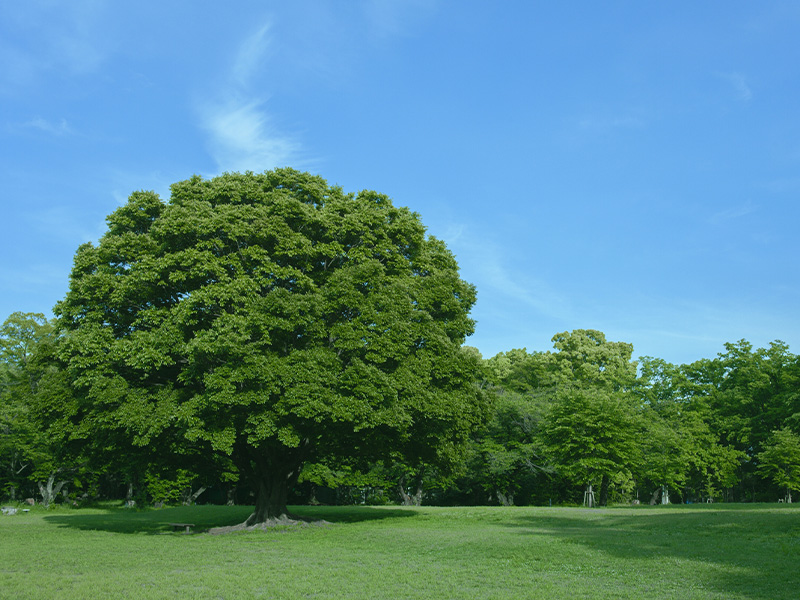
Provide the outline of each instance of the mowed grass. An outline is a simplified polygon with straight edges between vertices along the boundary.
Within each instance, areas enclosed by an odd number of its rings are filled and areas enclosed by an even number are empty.
[[[0,517],[0,598],[210,598],[331,598],[408,599],[477,598],[484,599],[543,598],[795,599],[800,598],[800,507],[777,505],[712,505],[594,509],[566,508],[502,508],[296,507],[298,514],[328,520],[331,524],[219,535],[172,533],[169,522],[192,522],[198,530],[241,522],[249,513],[249,507],[197,506],[135,512],[123,509],[35,510],[28,514]]]

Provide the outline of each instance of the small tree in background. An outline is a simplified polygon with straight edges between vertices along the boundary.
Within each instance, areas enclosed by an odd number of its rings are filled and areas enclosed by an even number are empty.
[[[785,427],[781,429],[773,431],[762,452],[757,455],[759,462],[759,472],[768,477],[777,485],[786,489],[786,501],[792,503],[792,490],[800,491],[800,436]]]

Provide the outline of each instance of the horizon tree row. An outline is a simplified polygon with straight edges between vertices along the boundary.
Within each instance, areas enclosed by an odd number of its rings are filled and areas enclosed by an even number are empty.
[[[800,368],[797,358],[780,342],[755,351],[746,341],[731,344],[715,359],[677,366],[647,356],[632,362],[630,344],[607,342],[600,331],[578,330],[554,336],[555,352],[506,351],[481,362],[479,384],[492,400],[491,409],[461,450],[462,459],[445,467],[421,460],[413,464],[394,451],[377,461],[362,457],[327,457],[307,464],[286,497],[296,503],[515,504],[645,502],[761,501],[792,500],[792,491],[800,491],[800,410],[797,385]],[[205,449],[147,443],[143,446],[104,436],[86,440],[89,424],[74,427],[60,418],[76,401],[70,382],[54,358],[57,332],[42,314],[13,313],[0,328],[0,399],[0,487],[4,499],[16,501],[36,495],[47,505],[59,496],[72,502],[109,497],[144,503],[211,502],[254,503],[256,489],[229,460],[209,460]]]

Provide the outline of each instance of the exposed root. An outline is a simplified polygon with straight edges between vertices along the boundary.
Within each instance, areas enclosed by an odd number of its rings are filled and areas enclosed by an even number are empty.
[[[326,526],[332,524],[324,520],[308,520],[300,518],[291,518],[283,514],[281,517],[267,519],[266,521],[250,525],[246,522],[231,526],[223,527],[217,527],[209,529],[208,533],[214,535],[219,535],[242,531],[271,531],[276,528],[291,527]]]

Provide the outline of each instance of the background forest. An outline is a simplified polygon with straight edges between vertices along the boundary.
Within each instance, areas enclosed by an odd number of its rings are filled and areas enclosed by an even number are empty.
[[[290,503],[387,503],[455,505],[480,504],[522,505],[638,502],[651,503],[792,501],[792,493],[800,489],[800,360],[779,340],[756,350],[745,340],[728,344],[717,357],[678,366],[650,356],[633,361],[631,344],[608,341],[599,330],[577,330],[554,335],[552,351],[510,350],[478,362],[477,384],[491,399],[488,417],[466,445],[444,462],[397,452],[397,459],[364,464],[322,460],[306,466],[290,496]],[[0,329],[0,488],[4,501],[83,504],[103,499],[124,499],[130,503],[252,503],[252,487],[228,464],[203,460],[203,446],[174,448],[132,445],[122,438],[89,436],[65,417],[75,402],[67,375],[53,355],[57,337],[55,324],[40,314],[13,313]],[[464,353],[479,354],[474,348],[463,347]]]

